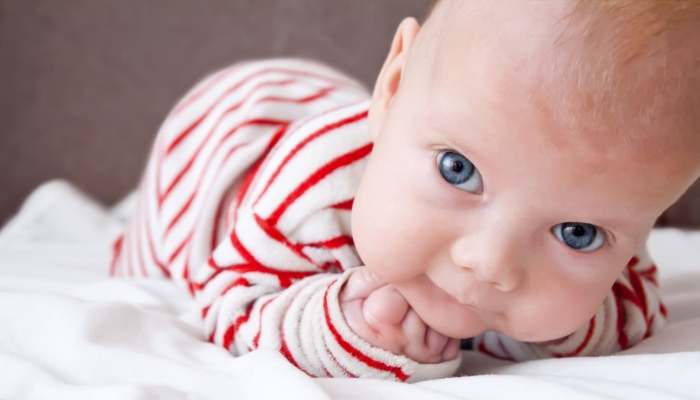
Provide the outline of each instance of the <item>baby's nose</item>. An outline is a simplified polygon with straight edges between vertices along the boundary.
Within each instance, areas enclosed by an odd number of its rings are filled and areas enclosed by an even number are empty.
[[[518,244],[509,239],[505,236],[494,233],[481,232],[471,235],[461,237],[454,242],[450,249],[450,255],[455,265],[471,270],[478,281],[492,284],[497,289],[504,292],[512,291],[519,285],[523,270],[523,258],[518,253]]]

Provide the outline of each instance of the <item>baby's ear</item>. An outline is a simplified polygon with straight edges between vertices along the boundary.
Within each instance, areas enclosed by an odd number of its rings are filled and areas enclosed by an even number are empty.
[[[389,107],[398,89],[406,63],[408,52],[420,28],[420,26],[414,18],[404,18],[396,32],[389,52],[375,84],[369,115],[370,132],[373,141],[375,142]]]

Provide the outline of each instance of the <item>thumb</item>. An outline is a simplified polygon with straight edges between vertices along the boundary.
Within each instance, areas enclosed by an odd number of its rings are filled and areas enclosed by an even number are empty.
[[[365,267],[364,267],[351,274],[340,293],[339,300],[344,301],[350,301],[367,298],[370,294],[379,288],[387,284],[375,275]]]
[[[379,328],[378,322],[382,324],[399,325],[403,320],[410,307],[406,299],[391,285],[386,285],[371,293],[365,301],[363,305],[363,313],[366,319],[374,328]]]

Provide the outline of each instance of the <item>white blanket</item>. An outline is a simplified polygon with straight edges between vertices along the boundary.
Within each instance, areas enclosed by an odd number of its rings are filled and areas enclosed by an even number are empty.
[[[110,244],[130,209],[130,198],[109,211],[64,182],[52,182],[37,189],[25,203],[18,215],[0,231],[0,398],[103,399],[217,399],[221,398],[326,399],[374,398],[391,399],[555,398],[580,399],[700,398],[700,232],[683,232],[676,230],[654,230],[650,239],[650,250],[660,269],[662,291],[670,314],[666,330],[622,354],[608,357],[546,360],[515,364],[494,360],[472,352],[465,352],[461,373],[469,376],[410,384],[358,379],[313,379],[293,367],[278,353],[260,350],[236,359],[223,349],[201,340],[198,312],[188,294],[166,280],[123,280],[107,278]]]

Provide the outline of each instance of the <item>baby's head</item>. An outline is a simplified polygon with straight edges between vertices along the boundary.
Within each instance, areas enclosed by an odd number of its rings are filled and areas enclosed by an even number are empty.
[[[356,246],[367,267],[402,293],[425,322],[438,331],[451,337],[468,337],[493,329],[521,341],[546,341],[562,337],[578,329],[595,313],[621,271],[645,240],[657,217],[700,176],[700,2],[651,0],[531,2],[513,1],[441,0],[422,28],[411,18],[401,23],[375,88],[370,113],[370,129],[375,145],[355,200],[352,225]]]

